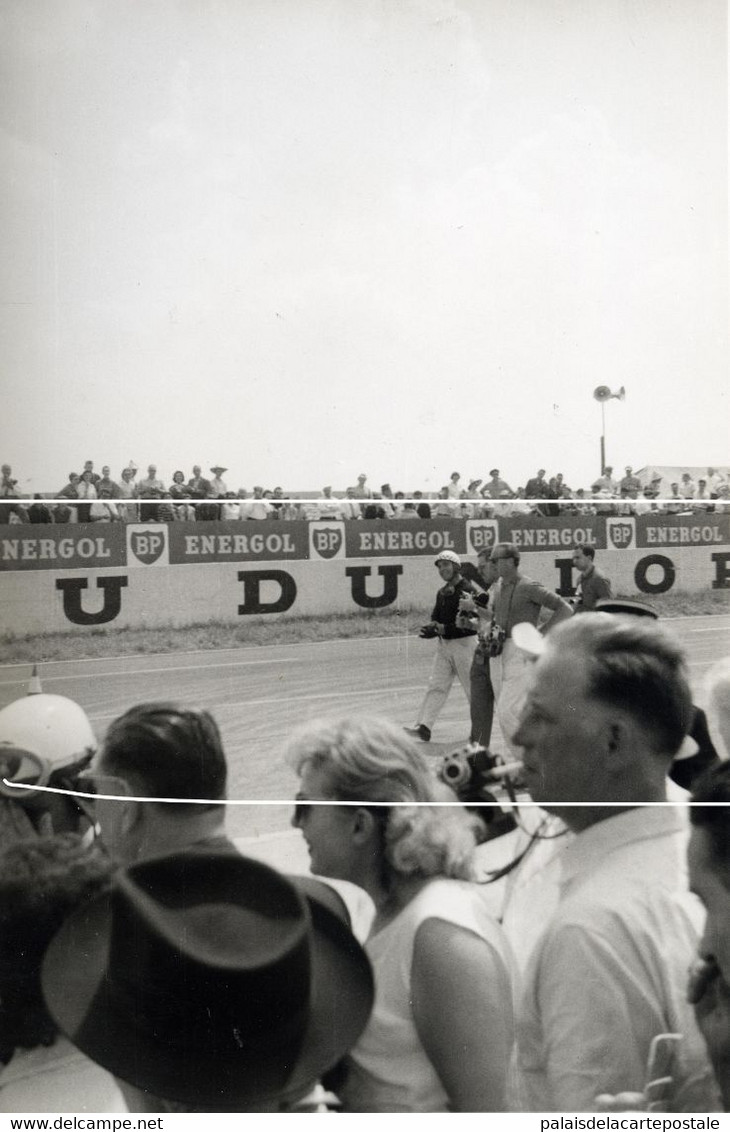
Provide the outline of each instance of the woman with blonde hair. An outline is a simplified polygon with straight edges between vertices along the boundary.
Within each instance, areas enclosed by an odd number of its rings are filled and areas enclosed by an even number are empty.
[[[346,1112],[503,1111],[507,1073],[513,1039],[512,959],[505,937],[486,907],[482,891],[471,879],[478,824],[437,779],[413,742],[396,725],[384,719],[365,717],[318,721],[303,727],[292,738],[287,760],[301,778],[294,820],[308,844],[313,872],[354,882],[370,893],[377,911],[365,946],[375,973],[376,1001],[368,1026],[349,1056],[345,1084],[340,1091]]]

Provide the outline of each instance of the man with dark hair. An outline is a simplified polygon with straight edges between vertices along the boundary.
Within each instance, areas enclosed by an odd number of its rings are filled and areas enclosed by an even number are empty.
[[[519,572],[520,554],[515,544],[503,542],[492,547],[490,558],[496,565],[498,580],[491,592],[491,635],[487,642],[490,655],[490,675],[501,732],[509,752],[513,755],[512,736],[518,722],[529,672],[527,659],[511,639],[514,626],[525,621],[536,627],[543,607],[553,612],[549,624],[555,624],[573,614],[570,605],[558,595]]]
[[[44,953],[53,936],[71,912],[104,889],[112,875],[113,865],[98,847],[87,846],[79,833],[64,833],[16,843],[0,854],[0,1063],[5,1063],[0,1074],[0,1112],[125,1112],[124,1100],[112,1077],[72,1047],[49,1014],[42,995],[41,970]]]
[[[704,1036],[722,1094],[725,1111],[730,1111],[730,764],[722,763],[711,771],[697,785],[690,814],[692,830],[688,854],[690,885],[702,902],[706,911],[705,927],[700,946],[700,962],[693,972],[690,984],[689,997],[695,1008],[696,1018]]]
[[[658,1034],[670,1031],[684,1035],[671,1066],[670,1111],[711,1111],[717,1097],[706,1051],[685,995],[686,972],[696,950],[701,924],[701,913],[688,891],[685,863],[687,828],[685,811],[665,806],[667,773],[690,723],[692,706],[683,653],[670,636],[650,620],[589,613],[555,629],[535,665],[529,695],[514,741],[522,749],[524,781],[534,801],[561,819],[575,836],[560,856],[560,898],[529,960],[518,1024],[518,1061],[524,1111],[593,1111],[596,1094],[643,1090],[651,1043]]]
[[[575,613],[581,613],[595,610],[597,601],[611,597],[611,584],[609,580],[595,565],[595,548],[590,545],[580,545],[573,550],[572,561],[574,569],[578,570],[580,574],[574,606]]]
[[[128,801],[97,799],[95,806],[103,840],[112,856],[125,864],[196,846],[224,846],[228,844],[224,830],[227,766],[218,727],[208,711],[189,709],[170,703],[145,703],[132,708],[110,724],[89,780],[96,794],[127,797]],[[164,799],[210,799],[209,805],[190,802],[168,803]]]

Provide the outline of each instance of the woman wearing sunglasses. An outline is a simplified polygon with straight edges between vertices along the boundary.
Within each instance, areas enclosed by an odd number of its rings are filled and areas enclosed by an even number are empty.
[[[349,1056],[345,1083],[340,1091],[346,1111],[501,1111],[504,1107],[507,1070],[513,1039],[512,960],[500,928],[486,908],[482,889],[470,879],[476,838],[473,819],[437,779],[410,739],[394,723],[375,718],[318,721],[299,730],[292,739],[288,760],[301,778],[294,821],[308,844],[313,872],[354,882],[364,888],[375,902],[376,915],[365,947],[375,971],[376,1001],[368,1026]]]

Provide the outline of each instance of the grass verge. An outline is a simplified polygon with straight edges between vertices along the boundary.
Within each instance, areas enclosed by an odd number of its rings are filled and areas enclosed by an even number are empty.
[[[0,662],[15,663],[97,658],[183,651],[211,650],[312,642],[336,639],[351,639],[415,633],[429,612],[412,608],[365,611],[346,615],[293,618],[285,620],[258,617],[231,624],[211,622],[181,628],[149,629],[123,629],[112,627],[99,627],[81,631],[20,636],[10,634],[0,635]],[[730,614],[730,589],[702,594],[671,594],[654,596],[648,600],[662,617]]]

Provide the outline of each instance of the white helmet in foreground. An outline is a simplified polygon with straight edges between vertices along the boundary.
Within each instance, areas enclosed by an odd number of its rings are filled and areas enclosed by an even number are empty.
[[[72,700],[61,696],[41,693],[26,696],[11,703],[0,711],[0,795],[21,801],[34,792],[5,785],[1,779],[23,783],[31,783],[35,786],[47,784],[52,777],[62,771],[79,770],[90,762],[97,744],[90,722],[82,708]]]

